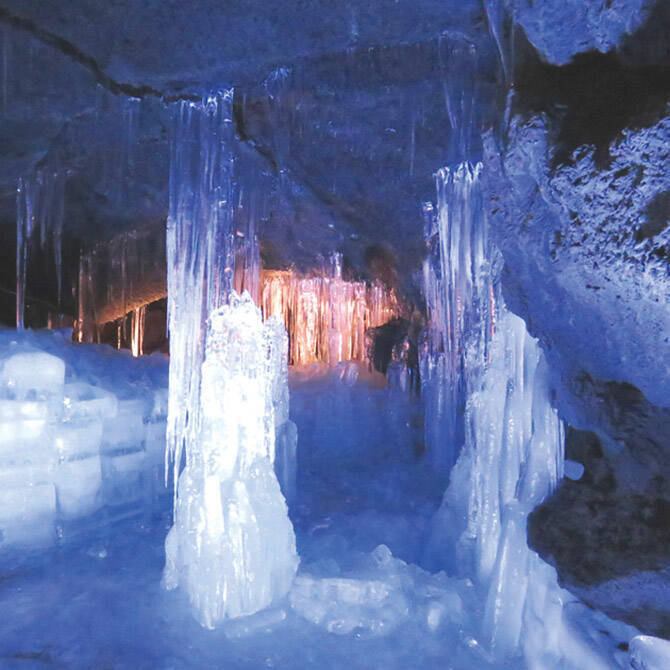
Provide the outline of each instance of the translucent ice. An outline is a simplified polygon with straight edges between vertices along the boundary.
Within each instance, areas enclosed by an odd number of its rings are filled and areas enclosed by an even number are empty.
[[[476,341],[484,348],[471,356],[470,365],[487,360],[485,346],[494,327],[496,302],[491,265],[492,252],[488,239],[485,213],[482,206],[481,165],[464,162],[452,168],[443,168],[435,175],[437,188],[437,207],[425,206],[426,241],[429,253],[424,263],[424,286],[429,323],[420,350],[422,393],[426,406],[425,439],[430,458],[438,469],[448,471],[454,464],[464,440],[463,412],[466,394],[464,370],[466,365],[465,357],[468,343]]]
[[[37,396],[62,398],[63,392],[65,372],[65,365],[63,361],[55,356],[41,351],[33,351],[14,354],[5,360],[0,375],[0,386],[18,399],[28,399],[32,396]]]
[[[201,411],[202,420],[200,434],[188,453],[186,466],[179,478],[174,525],[167,538],[164,583],[168,589],[180,586],[186,590],[198,620],[210,629],[225,619],[254,614],[286,595],[291,585],[298,563],[293,530],[273,467],[275,431],[274,424],[273,390],[279,370],[274,353],[284,345],[277,341],[277,328],[263,325],[260,312],[246,292],[240,299],[233,291],[229,304],[211,314],[208,324],[205,359],[202,366]]]
[[[670,667],[670,641],[645,635],[640,635],[633,638],[629,645],[630,666],[635,670],[665,670]]]
[[[168,326],[170,341],[170,369],[167,450],[168,460],[178,472],[184,450],[188,456],[200,430],[200,376],[204,353],[205,323],[210,311],[223,304],[231,284],[234,263],[231,234],[233,208],[232,95],[232,90],[208,96],[199,103],[184,102],[177,105],[174,111],[174,130],[171,143],[169,212],[167,226],[168,304]]]
[[[341,635],[346,635],[356,630],[365,631],[374,635],[384,635],[396,627],[408,616],[409,604],[401,591],[382,581],[342,578],[314,578],[308,575],[304,575],[297,578],[290,594],[290,603],[293,610],[312,623],[323,627],[329,632]]]

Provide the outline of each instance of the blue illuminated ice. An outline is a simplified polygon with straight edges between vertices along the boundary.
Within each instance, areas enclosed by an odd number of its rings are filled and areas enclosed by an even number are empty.
[[[286,333],[275,324],[264,325],[260,312],[247,292],[241,297],[232,292],[229,304],[211,314],[208,323],[205,358],[202,369],[200,434],[187,455],[186,465],[179,478],[175,511],[175,523],[166,540],[165,586],[170,589],[180,586],[187,592],[195,614],[202,625],[211,629],[225,619],[254,614],[288,594],[298,565],[294,534],[285,502],[273,469],[275,442],[275,414],[282,414],[281,402],[276,413],[272,400],[286,393],[287,377],[279,379],[281,372],[276,352],[283,352]]]

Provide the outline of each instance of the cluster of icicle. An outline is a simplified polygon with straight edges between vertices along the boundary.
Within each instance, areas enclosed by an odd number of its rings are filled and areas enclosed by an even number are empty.
[[[20,330],[24,329],[27,273],[35,231],[39,231],[39,241],[41,249],[46,252],[49,243],[52,249],[57,287],[57,310],[59,310],[62,296],[62,236],[64,220],[64,204],[65,172],[53,169],[45,168],[36,170],[30,176],[18,179],[16,203],[17,207],[16,224],[17,239],[16,258],[16,327]]]
[[[200,429],[196,447],[187,452],[187,463],[179,478],[174,524],[167,537],[164,583],[168,589],[180,586],[186,590],[197,618],[203,626],[211,628],[227,618],[249,615],[267,607],[288,593],[298,566],[294,533],[273,467],[277,423],[288,418],[288,372],[284,363],[287,344],[286,332],[280,322],[272,318],[264,324],[260,312],[247,292],[240,297],[233,291],[228,305],[210,313],[206,338],[206,355],[202,365]]]
[[[449,485],[434,524],[429,554],[436,563],[473,579],[484,600],[482,623],[477,635],[485,643],[495,663],[517,662],[522,656],[527,667],[608,667],[608,661],[597,656],[586,637],[572,627],[564,603],[575,600],[558,586],[556,571],[527,546],[526,526],[529,513],[553,491],[563,475],[564,428],[551,404],[547,363],[538,342],[528,334],[524,321],[507,310],[500,296],[498,252],[486,237],[486,218],[481,206],[481,167],[465,163],[438,175],[438,209],[435,228],[429,230],[431,244],[439,244],[439,267],[427,265],[425,285],[431,323],[421,364],[428,367],[428,384],[443,375],[448,410],[455,393],[464,394],[464,445],[451,472]]]
[[[156,235],[154,231],[146,229],[122,234],[104,243],[99,244],[80,255],[78,283],[78,316],[75,326],[74,339],[80,342],[99,342],[105,324],[112,322],[116,325],[117,349],[129,344],[134,356],[142,354],[146,305],[164,296],[164,281],[165,237]]]
[[[368,355],[367,330],[385,323],[391,319],[400,315],[400,307],[394,292],[379,282],[349,281],[342,279],[342,255],[337,253],[332,255],[329,272],[312,276],[302,276],[294,271],[264,271],[261,276],[260,303],[264,316],[274,315],[282,319],[289,334],[291,364],[298,365],[325,362],[331,365],[348,360],[366,360]]]
[[[475,341],[482,344],[482,349],[473,356],[471,364],[487,359],[486,346],[495,328],[496,300],[492,278],[490,254],[483,208],[481,179],[482,165],[465,162],[451,168],[445,167],[435,175],[437,190],[437,207],[424,204],[425,234],[428,251],[423,267],[424,285],[428,323],[420,348],[420,365],[423,395],[426,406],[425,443],[435,467],[447,471],[453,466],[464,441],[463,411],[466,397],[465,384],[466,344],[477,330]]]
[[[181,102],[176,106],[171,145],[169,204],[167,227],[168,330],[170,341],[169,400],[167,438],[167,460],[178,472],[185,449],[188,465],[189,455],[197,452],[200,424],[200,393],[206,319],[211,312],[224,304],[231,286],[233,269],[231,230],[233,210],[232,89],[221,94],[211,95],[199,103]]]

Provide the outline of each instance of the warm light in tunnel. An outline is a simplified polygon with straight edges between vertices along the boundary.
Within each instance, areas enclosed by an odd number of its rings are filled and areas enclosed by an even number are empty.
[[[289,334],[291,364],[302,365],[317,362],[335,363],[346,360],[365,360],[367,356],[366,330],[383,324],[400,314],[400,307],[395,292],[377,281],[373,283],[346,281],[340,277],[314,276],[306,277],[290,270],[286,271],[263,271],[261,278],[260,305],[265,317],[276,315],[281,317]]]

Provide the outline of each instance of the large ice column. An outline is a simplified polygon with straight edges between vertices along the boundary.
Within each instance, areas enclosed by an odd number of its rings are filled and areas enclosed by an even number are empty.
[[[283,381],[279,359],[285,348],[285,331],[276,324],[264,325],[259,311],[247,293],[240,298],[233,292],[229,304],[211,313],[206,338],[206,356],[202,365],[201,428],[179,480],[174,525],[167,538],[164,582],[168,589],[180,586],[185,589],[201,625],[211,628],[223,619],[256,613],[288,593],[298,565],[294,533],[273,467],[276,417],[283,415]]]
[[[487,645],[492,658],[502,665],[523,655],[526,667],[607,667],[607,663],[592,650],[587,638],[572,628],[564,604],[574,599],[559,587],[555,571],[527,546],[526,527],[528,514],[552,492],[563,475],[563,426],[551,405],[546,362],[538,342],[528,334],[524,321],[507,310],[499,294],[499,255],[486,239],[486,220],[481,208],[481,192],[478,188],[479,168],[464,164],[438,178],[438,213],[430,220],[431,245],[440,249],[426,265],[427,303],[431,322],[422,361],[426,374],[428,419],[437,422],[434,436],[445,438],[444,424],[451,430],[460,402],[464,401],[463,447],[450,475],[450,482],[435,522],[427,558],[437,566],[473,578],[482,597],[483,615],[477,637]],[[447,412],[447,421],[442,417],[430,418],[431,410]]]

